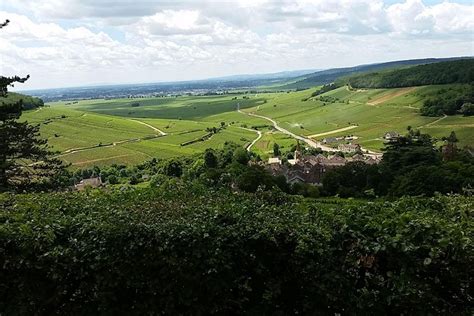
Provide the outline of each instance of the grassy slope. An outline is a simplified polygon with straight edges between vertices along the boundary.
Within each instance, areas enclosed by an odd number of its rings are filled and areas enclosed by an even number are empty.
[[[78,167],[115,163],[136,163],[155,156],[162,158],[192,154],[210,147],[221,147],[225,141],[233,141],[244,146],[256,138],[256,133],[240,128],[241,126],[268,125],[268,121],[239,113],[235,111],[238,102],[244,111],[253,112],[274,118],[281,126],[298,134],[311,135],[330,131],[357,124],[357,128],[332,134],[328,136],[356,135],[360,137],[359,143],[370,149],[379,149],[383,143],[381,139],[384,132],[393,130],[403,133],[409,124],[437,137],[448,135],[452,130],[456,131],[461,145],[474,145],[474,118],[457,116],[442,119],[420,116],[418,110],[425,98],[435,94],[442,86],[425,86],[412,89],[390,89],[350,90],[344,87],[323,94],[322,98],[330,98],[334,103],[323,102],[316,97],[305,101],[316,88],[299,92],[249,95],[249,99],[243,99],[241,94],[236,101],[233,95],[221,96],[139,99],[140,107],[130,107],[130,99],[106,100],[86,100],[68,106],[60,102],[39,110],[25,111],[24,118],[31,122],[41,124],[42,136],[47,137],[54,149],[63,152],[71,148],[86,147],[158,135],[152,128],[134,121],[140,120],[169,134],[154,139],[125,143],[115,146],[95,148],[65,155],[63,159]],[[260,128],[264,135],[252,149],[265,157],[271,156],[274,141],[284,149],[295,142],[284,134],[271,132],[269,128]],[[181,143],[206,135],[206,128],[219,126],[221,121],[231,125],[208,140],[186,146],[180,146]]]
[[[349,134],[360,136],[359,142],[365,147],[372,149],[379,149],[383,143],[381,139],[384,132],[393,130],[403,133],[407,126],[418,127],[436,137],[441,137],[449,134],[452,129],[459,135],[461,145],[474,145],[473,139],[474,133],[474,118],[468,117],[455,116],[438,121],[440,118],[423,117],[419,115],[418,110],[422,103],[423,99],[430,95],[434,94],[443,86],[427,86],[414,89],[405,94],[390,98],[390,96],[403,89],[378,89],[350,91],[344,87],[326,93],[321,96],[337,98],[336,103],[325,103],[314,98],[305,102],[301,99],[310,95],[312,91],[304,91],[282,95],[261,106],[257,113],[275,118],[282,126],[296,133],[307,135],[326,132],[356,124],[359,126],[351,130],[330,134],[330,136],[341,136]],[[376,105],[367,105],[380,99],[385,101]]]
[[[153,157],[165,158],[191,154],[202,151],[209,147],[217,148],[223,146],[225,141],[232,141],[242,145],[249,143],[256,137],[256,133],[241,129],[241,125],[264,124],[265,121],[255,118],[250,118],[234,111],[238,102],[243,108],[260,104],[264,100],[259,98],[233,100],[234,96],[193,98],[189,97],[162,99],[139,99],[141,106],[132,108],[128,99],[108,100],[86,100],[73,104],[58,102],[39,110],[25,111],[22,119],[40,125],[42,136],[48,138],[53,149],[62,153],[61,158],[77,167],[118,163],[134,164]],[[221,121],[231,125],[209,139],[186,146],[179,144],[207,135],[206,128],[219,127]],[[164,131],[168,135],[146,140],[142,138],[153,137],[159,133],[147,126],[135,121],[136,119]],[[69,153],[66,151],[97,146],[99,143],[104,146]],[[141,141],[122,143],[112,147],[110,144],[141,138]],[[135,112],[129,115],[130,110]]]

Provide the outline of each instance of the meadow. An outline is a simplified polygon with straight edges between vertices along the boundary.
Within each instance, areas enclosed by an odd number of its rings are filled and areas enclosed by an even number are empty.
[[[301,91],[258,94],[249,93],[206,96],[193,96],[100,100],[85,100],[74,102],[55,102],[37,110],[25,111],[22,118],[32,123],[40,124],[41,135],[49,140],[51,146],[63,160],[72,164],[73,168],[113,164],[134,164],[150,158],[166,158],[197,153],[209,148],[221,148],[227,140],[246,147],[257,137],[257,133],[247,129],[257,129],[262,132],[262,138],[250,149],[264,158],[271,156],[275,142],[285,149],[296,143],[290,136],[273,130],[269,121],[244,114],[252,113],[272,118],[282,127],[296,134],[320,140],[326,137],[353,135],[358,137],[357,142],[367,149],[379,151],[383,145],[383,134],[389,131],[405,132],[408,126],[419,129],[438,138],[449,135],[454,130],[459,138],[459,146],[474,146],[474,117],[451,116],[447,117],[425,117],[418,114],[423,101],[451,85],[427,86],[391,89],[365,89],[353,90],[342,87],[315,97],[310,96],[318,87]],[[186,145],[181,145],[206,136],[213,127],[219,130],[209,138]],[[244,113],[236,112],[238,105]]]

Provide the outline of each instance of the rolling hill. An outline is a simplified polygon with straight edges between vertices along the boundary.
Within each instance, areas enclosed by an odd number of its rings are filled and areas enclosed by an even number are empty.
[[[465,59],[450,61],[427,64],[404,68],[400,68],[360,74],[342,78],[336,81],[336,84],[340,86],[346,84],[354,88],[394,88],[415,86],[428,85],[433,85],[459,83],[469,84],[474,82],[474,58]]]
[[[264,159],[272,155],[273,144],[278,143],[284,152],[296,144],[296,138],[313,147],[328,137],[349,137],[365,150],[380,151],[384,143],[383,135],[390,131],[405,133],[408,126],[430,134],[440,140],[454,131],[459,139],[459,146],[474,146],[474,116],[461,116],[458,107],[459,95],[468,95],[472,89],[472,67],[474,59],[441,61],[436,59],[425,59],[355,67],[343,70],[331,70],[323,73],[334,78],[344,73],[384,67],[384,70],[343,77],[328,89],[315,86],[308,90],[260,93],[247,92],[218,95],[192,96],[191,95],[129,98],[98,98],[89,100],[50,102],[44,107],[25,111],[22,119],[40,125],[41,134],[58,153],[58,157],[72,164],[73,168],[114,164],[135,164],[151,158],[165,158],[199,153],[208,148],[222,148],[226,142],[233,142],[258,154]],[[39,100],[25,97],[12,93],[8,99]],[[335,147],[344,140],[327,146]],[[410,66],[415,63],[424,63],[424,65]],[[386,68],[400,66],[396,70]],[[451,108],[452,100],[456,107]]]
[[[9,92],[7,98],[1,98],[0,101],[1,104],[10,104],[15,103],[21,101],[24,110],[29,110],[37,108],[43,106],[44,104],[43,100],[37,97],[34,97],[18,93],[13,92]]]
[[[306,75],[296,79],[289,83],[281,86],[278,88],[285,89],[301,89],[310,88],[315,86],[327,84],[335,81],[339,78],[355,74],[377,71],[383,70],[417,65],[439,63],[439,62],[456,60],[466,58],[460,57],[454,58],[436,58],[418,59],[397,61],[382,63],[362,65],[351,67],[330,69],[313,73],[313,74]]]
[[[89,167],[94,165],[135,164],[154,157],[161,158],[194,154],[209,148],[222,148],[225,142],[231,141],[245,147],[256,141],[251,150],[265,158],[271,155],[273,144],[278,143],[283,150],[287,150],[297,142],[293,137],[274,129],[269,119],[273,120],[282,128],[292,133],[318,141],[326,137],[355,136],[356,142],[367,149],[379,151],[383,144],[383,134],[388,131],[404,133],[409,125],[440,139],[454,130],[459,138],[459,146],[474,146],[474,117],[465,117],[458,115],[447,117],[426,117],[419,114],[425,100],[431,98],[448,89],[459,87],[459,84],[386,89],[349,89],[344,86],[311,98],[311,93],[319,88],[295,92],[270,93],[253,95],[248,94],[212,96],[188,96],[164,98],[157,98],[98,100],[84,100],[77,102],[61,102],[49,103],[46,107],[25,112],[22,118],[36,124],[40,124],[41,133],[65,161],[72,163],[73,168]],[[226,127],[206,138],[210,128],[219,127],[223,123]],[[236,111],[238,104],[242,113]],[[132,106],[137,101],[140,106]]]

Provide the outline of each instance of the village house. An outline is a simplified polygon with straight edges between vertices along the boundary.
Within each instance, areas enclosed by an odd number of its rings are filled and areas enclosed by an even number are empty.
[[[339,144],[338,146],[338,150],[345,153],[355,153],[360,151],[361,149],[360,145],[356,144]]]
[[[338,139],[335,137],[326,137],[328,138],[324,138],[322,141],[323,144],[333,144],[338,142]]]
[[[397,141],[400,136],[401,135],[397,132],[393,131],[389,131],[384,134],[384,139],[390,142],[391,141]]]
[[[281,160],[277,157],[273,157],[275,158],[269,158],[268,160],[268,164],[281,164]]]
[[[357,154],[347,159],[348,162],[364,162],[365,164],[374,165],[372,164],[377,164],[382,160],[379,158],[374,158],[369,156],[365,156],[361,154]]]
[[[81,180],[78,184],[75,185],[75,189],[79,191],[81,191],[85,189],[86,187],[90,187],[95,188],[99,187],[103,185],[102,181],[100,177],[94,177],[90,178]]]

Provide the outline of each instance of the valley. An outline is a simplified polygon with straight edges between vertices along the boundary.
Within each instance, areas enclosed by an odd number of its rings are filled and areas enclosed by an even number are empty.
[[[312,147],[322,146],[320,141],[326,137],[356,136],[358,144],[367,150],[378,153],[383,145],[383,133],[394,131],[403,134],[409,125],[440,139],[455,130],[460,146],[474,145],[474,117],[457,115],[445,117],[433,117],[421,116],[419,110],[425,100],[438,92],[457,85],[433,85],[415,87],[386,89],[350,89],[346,86],[332,90],[317,96],[310,95],[321,87],[298,91],[253,94],[249,93],[209,96],[181,96],[175,97],[102,99],[47,103],[47,107],[23,112],[23,119],[40,126],[41,136],[47,139],[60,158],[76,167],[89,167],[94,165],[121,164],[135,164],[154,157],[165,158],[196,154],[208,148],[222,148],[225,142],[233,142],[249,148],[264,159],[271,157],[273,144],[278,143],[283,149],[293,146],[298,138]],[[206,135],[211,128],[224,127],[203,140],[184,145]],[[256,138],[259,131],[262,137]]]

